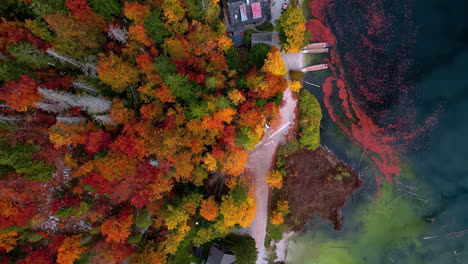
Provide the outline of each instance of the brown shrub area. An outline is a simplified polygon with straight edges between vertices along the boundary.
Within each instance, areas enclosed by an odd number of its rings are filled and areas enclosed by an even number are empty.
[[[278,198],[288,200],[290,204],[291,215],[288,217],[287,222],[293,229],[299,231],[303,229],[306,222],[311,219],[316,211],[321,217],[331,220],[333,222],[335,230],[340,230],[343,219],[341,215],[341,210],[349,198],[355,191],[361,187],[362,183],[357,174],[345,164],[337,159],[334,155],[325,148],[321,146],[313,151],[300,149],[285,157],[287,177],[284,180],[284,185]]]

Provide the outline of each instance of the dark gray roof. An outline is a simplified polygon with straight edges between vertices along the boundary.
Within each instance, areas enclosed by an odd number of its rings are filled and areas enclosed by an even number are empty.
[[[213,244],[210,250],[208,258],[205,264],[235,264],[235,257],[232,253],[224,251],[218,245],[214,244]]]
[[[260,21],[265,20],[270,20],[270,5],[268,0],[255,0],[249,1],[248,5],[246,0],[228,0],[228,8],[230,19],[229,19],[232,26],[236,26],[249,24],[253,24]],[[251,4],[256,2],[260,2],[262,17],[257,19],[253,19],[252,12]],[[240,6],[243,5],[246,7],[247,17],[246,21],[241,21]]]
[[[251,34],[251,38],[252,46],[258,43],[265,43],[271,45],[273,45],[273,36],[272,32],[265,32],[263,33],[253,33]]]

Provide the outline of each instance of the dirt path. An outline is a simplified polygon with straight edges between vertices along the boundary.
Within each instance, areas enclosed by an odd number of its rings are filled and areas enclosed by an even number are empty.
[[[295,109],[297,105],[297,101],[293,96],[291,91],[288,88],[283,95],[283,102],[280,108],[279,118],[282,120],[278,125],[267,130],[261,142],[256,146],[255,150],[250,153],[246,168],[246,174],[252,179],[255,186],[256,215],[250,226],[244,229],[242,233],[246,233],[250,235],[255,239],[257,248],[259,252],[257,263],[269,263],[265,260],[266,256],[264,244],[265,240],[268,215],[268,206],[269,192],[268,185],[266,181],[266,176],[271,169],[273,164],[276,150],[279,144],[283,143],[286,135],[294,123],[295,115]]]

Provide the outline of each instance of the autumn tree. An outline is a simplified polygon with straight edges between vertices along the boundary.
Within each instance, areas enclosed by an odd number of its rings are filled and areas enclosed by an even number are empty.
[[[78,235],[71,236],[65,238],[59,248],[57,252],[57,263],[60,264],[73,264],[75,260],[79,258],[80,254],[84,252],[85,249],[81,246],[82,235],[80,234]]]
[[[57,122],[56,124],[49,129],[49,139],[54,145],[58,147],[64,145],[70,145],[75,147],[79,144],[82,144],[86,143],[88,133],[94,130],[94,126],[92,123],[84,121],[85,122],[81,122],[70,124]]]
[[[283,176],[280,171],[276,170],[272,170],[267,176],[267,181],[268,185],[270,188],[274,188],[281,189],[283,184],[282,182],[283,180]]]
[[[118,216],[112,216],[106,219],[102,224],[100,230],[101,234],[105,237],[107,242],[123,243],[130,235],[130,228],[134,222],[134,218],[132,212],[128,210],[122,210]]]
[[[211,196],[207,199],[202,201],[200,211],[200,215],[204,218],[209,221],[211,221],[215,220],[219,213],[219,207],[217,203],[215,201],[213,196]]]
[[[268,52],[263,66],[262,69],[263,72],[268,72],[274,75],[282,76],[286,76],[287,70],[281,55],[280,51],[275,47],[271,47],[270,51]]]
[[[129,84],[136,83],[139,79],[138,73],[134,67],[125,62],[118,56],[113,53],[107,55],[99,54],[100,58],[97,65],[97,70],[99,78],[104,82],[112,87],[115,91],[120,92],[126,89]]]
[[[273,225],[279,225],[283,223],[284,221],[284,216],[288,214],[289,214],[289,205],[288,201],[282,200],[283,201],[278,201],[276,205],[276,209],[274,210],[273,210],[270,220]]]
[[[285,12],[284,12],[276,23],[277,25],[277,29],[279,32],[279,37],[282,44],[282,48],[285,52],[290,53],[296,53],[300,51],[304,45],[304,41],[306,32],[306,26],[305,28],[306,19],[305,19],[301,8],[295,7],[289,5]]]
[[[45,20],[49,27],[56,35],[54,49],[59,52],[73,58],[83,58],[87,56],[94,55],[99,48],[104,44],[105,40],[102,30],[99,26],[87,24],[87,22],[80,20],[70,14],[57,13],[55,14],[49,14],[45,16]]]
[[[301,82],[293,80],[289,82],[289,86],[290,90],[297,93],[300,92],[300,91],[303,86],[301,83]]]
[[[133,264],[166,264],[167,262],[167,254],[163,252],[161,248],[155,245],[154,241],[150,241],[141,249],[133,254],[132,255],[130,263]]]
[[[280,53],[273,49],[264,63],[270,48],[257,54],[256,60],[261,60],[253,71],[225,33],[227,28],[219,19],[221,8],[219,0],[153,0],[145,1],[123,0],[20,0],[26,11],[24,19],[9,21],[18,10],[12,11],[0,24],[0,109],[2,113],[0,129],[0,251],[21,264],[39,264],[85,262],[100,263],[183,263],[191,245],[199,245],[229,234],[234,226],[248,227],[255,215],[255,195],[242,177],[249,153],[263,137],[264,125],[278,114],[278,105],[287,83],[279,63]],[[204,187],[211,172],[224,173],[229,192],[215,199]]]
[[[32,107],[34,103],[35,103],[42,99],[42,95],[38,94],[37,87],[38,83],[30,77],[26,75],[21,75],[20,80],[7,82],[4,86],[0,87],[0,99],[4,101],[6,105],[12,108],[17,111],[25,111]]]
[[[99,241],[92,249],[96,254],[95,256],[91,258],[92,263],[101,264],[115,264],[123,262],[127,258],[136,250],[134,248],[127,244],[103,241]]]
[[[126,17],[130,19],[135,21],[137,23],[142,23],[146,17],[150,14],[150,7],[146,5],[143,5],[137,2],[131,1],[125,1],[124,3],[124,7],[123,12]]]
[[[2,249],[6,251],[7,252],[11,251],[17,243],[18,236],[18,232],[14,231],[10,232],[0,232],[0,249]]]
[[[230,190],[229,195],[223,196],[220,208],[220,213],[223,217],[223,222],[225,226],[233,226],[238,224],[242,227],[246,227],[252,222],[255,215],[255,202],[254,197],[250,194],[246,187],[238,183]]]
[[[239,175],[244,172],[245,166],[247,162],[248,156],[248,152],[244,150],[238,149],[240,150],[231,151],[227,153],[225,158],[222,163],[222,166],[220,170],[223,173],[236,176]]]

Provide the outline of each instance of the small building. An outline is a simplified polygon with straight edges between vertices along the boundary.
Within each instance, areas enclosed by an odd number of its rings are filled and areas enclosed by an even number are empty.
[[[235,27],[249,24],[253,24],[262,22],[270,19],[270,4],[268,0],[227,0],[227,12],[229,17],[228,21],[230,25],[229,26]]]
[[[213,244],[211,248],[207,259],[205,263],[206,264],[235,264],[236,259],[234,255],[231,251],[223,249],[220,245],[217,244]]]
[[[259,43],[264,43],[269,45],[272,46],[274,45],[273,38],[273,32],[266,32],[264,33],[252,33],[251,36],[251,47]]]

